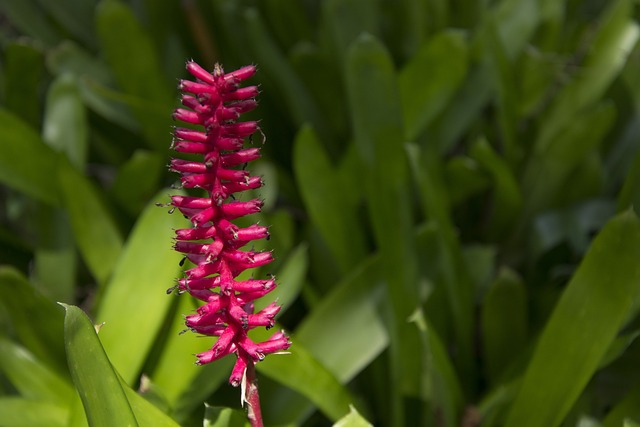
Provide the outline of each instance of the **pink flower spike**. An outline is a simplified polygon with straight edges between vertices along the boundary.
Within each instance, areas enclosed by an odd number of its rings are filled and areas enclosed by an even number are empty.
[[[291,344],[284,332],[277,332],[265,342],[255,343],[246,333],[256,327],[273,327],[281,307],[274,302],[255,314],[253,301],[266,295],[276,288],[276,280],[236,280],[243,271],[269,264],[274,259],[270,251],[257,252],[243,246],[250,242],[269,238],[269,228],[257,224],[240,227],[233,223],[236,219],[260,212],[263,206],[262,200],[243,197],[238,193],[262,187],[262,179],[247,172],[244,166],[260,157],[260,147],[244,147],[255,132],[262,132],[258,121],[240,121],[241,115],[256,108],[259,90],[257,86],[238,87],[241,83],[254,75],[257,67],[249,65],[227,74],[217,63],[211,72],[192,61],[186,63],[187,70],[196,80],[180,80],[182,106],[173,112],[174,119],[190,125],[174,128],[173,150],[189,157],[171,159],[169,170],[180,174],[180,181],[185,189],[198,188],[188,194],[171,195],[172,211],[177,209],[191,221],[192,227],[176,230],[174,248],[193,264],[171,290],[178,289],[178,294],[186,292],[204,303],[194,313],[185,317],[185,324],[193,332],[218,338],[209,349],[196,355],[198,365],[202,365],[232,354],[237,358],[229,379],[230,385],[239,386],[246,378],[250,406],[258,405],[254,365],[268,354],[288,349]]]

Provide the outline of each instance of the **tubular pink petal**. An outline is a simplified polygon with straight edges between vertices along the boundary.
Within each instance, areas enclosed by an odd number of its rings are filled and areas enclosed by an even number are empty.
[[[173,116],[174,119],[193,124],[200,124],[201,122],[200,116],[196,112],[180,108],[174,111]]]
[[[228,219],[233,219],[244,216],[260,212],[263,205],[262,201],[258,199],[254,199],[247,202],[239,202],[241,201],[227,203],[222,206],[224,216]]]
[[[261,157],[259,148],[250,148],[242,150],[236,152],[225,154],[221,156],[222,163],[226,166],[234,166],[252,161],[257,159]]]
[[[238,387],[241,383],[244,376],[245,371],[247,367],[247,363],[244,357],[238,356],[233,368],[229,379],[229,383],[234,387]]]
[[[185,128],[176,128],[174,131],[174,135],[176,139],[181,140],[185,140],[193,142],[207,142],[207,135],[203,132]]]
[[[194,61],[188,61],[186,67],[186,68],[193,76],[207,84],[211,85],[215,85],[215,79],[212,74],[207,71],[199,65]]]
[[[259,93],[258,87],[254,86],[250,86],[244,88],[238,89],[232,92],[229,92],[222,95],[222,98],[224,102],[241,100],[245,100],[256,97]]]
[[[252,65],[242,67],[235,71],[225,74],[224,78],[225,82],[232,82],[236,84],[249,78],[253,76],[256,71],[256,67]]]

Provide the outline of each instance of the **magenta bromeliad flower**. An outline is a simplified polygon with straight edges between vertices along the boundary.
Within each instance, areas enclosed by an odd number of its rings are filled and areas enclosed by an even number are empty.
[[[283,331],[278,332],[265,342],[255,343],[246,333],[257,326],[272,327],[280,307],[274,303],[255,314],[253,302],[273,290],[276,286],[273,276],[267,280],[235,280],[244,270],[269,264],[273,260],[271,252],[257,252],[241,249],[249,242],[269,237],[268,228],[257,224],[244,228],[236,226],[232,220],[261,211],[262,202],[259,198],[243,202],[233,194],[262,187],[262,180],[244,170],[243,165],[260,157],[260,149],[255,147],[244,148],[244,141],[260,129],[255,121],[238,122],[240,115],[255,108],[258,88],[254,86],[240,88],[239,84],[253,75],[257,69],[253,66],[247,66],[226,74],[220,65],[216,65],[212,74],[191,60],[185,67],[195,77],[195,81],[183,80],[179,86],[183,93],[181,100],[185,108],[176,109],[173,116],[177,120],[193,125],[198,129],[179,127],[175,129],[172,147],[177,152],[201,156],[196,160],[172,159],[170,169],[181,174],[182,187],[202,189],[203,197],[173,195],[171,204],[190,220],[193,228],[176,230],[175,248],[194,264],[169,292],[177,288],[205,302],[194,314],[186,316],[186,326],[193,331],[205,335],[219,337],[211,349],[196,355],[198,364],[205,364],[233,353],[238,357],[229,380],[234,387],[240,385],[245,371],[268,354],[288,349],[291,343]]]

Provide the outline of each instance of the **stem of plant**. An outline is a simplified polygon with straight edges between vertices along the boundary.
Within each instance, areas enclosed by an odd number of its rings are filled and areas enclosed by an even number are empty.
[[[263,427],[263,423],[260,404],[256,373],[254,363],[249,363],[246,370],[246,381],[245,400],[248,406],[248,418],[252,427]]]

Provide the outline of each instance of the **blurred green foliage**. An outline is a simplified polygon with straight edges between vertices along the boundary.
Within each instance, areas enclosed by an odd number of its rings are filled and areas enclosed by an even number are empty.
[[[633,209],[640,204],[640,14],[633,0],[262,0],[56,0],[0,0],[0,426],[200,426],[243,426],[238,391],[226,384],[231,360],[196,368],[193,356],[212,344],[192,334],[177,335],[184,327],[181,314],[195,310],[195,301],[164,294],[180,274],[180,255],[171,250],[172,233],[186,221],[160,207],[178,178],[167,172],[172,110],[177,104],[176,80],[184,76],[184,62],[191,57],[210,69],[218,61],[228,70],[253,62],[260,68],[253,82],[261,85],[260,108],[254,113],[267,137],[263,158],[250,167],[265,178],[265,210],[251,219],[271,226],[273,238],[264,244],[275,250],[278,262],[259,271],[278,275],[278,300],[285,306],[278,322],[293,335],[292,355],[271,356],[257,366],[266,425],[415,426],[630,426],[640,423],[640,298],[640,223]]]

